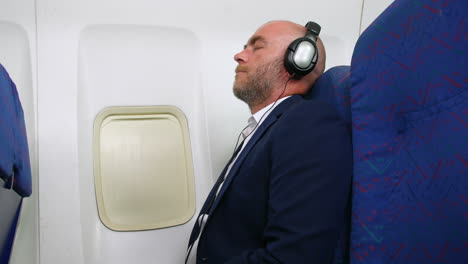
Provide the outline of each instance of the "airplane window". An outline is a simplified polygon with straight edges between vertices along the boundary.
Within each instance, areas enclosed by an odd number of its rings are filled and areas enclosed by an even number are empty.
[[[132,231],[162,228],[183,224],[191,218],[195,211],[195,198],[192,157],[187,122],[185,117],[181,110],[172,106],[156,107],[118,107],[106,108],[98,114],[94,124],[94,171],[97,203],[100,218],[104,225],[115,231]]]

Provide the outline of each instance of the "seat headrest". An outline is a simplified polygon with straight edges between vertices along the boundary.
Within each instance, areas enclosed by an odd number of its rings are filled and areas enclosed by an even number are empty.
[[[350,76],[350,66],[336,66],[331,68],[322,74],[310,90],[306,98],[312,98],[324,101],[330,104],[334,107],[345,122],[349,125],[351,124],[350,97],[350,90],[351,84],[349,76]]]

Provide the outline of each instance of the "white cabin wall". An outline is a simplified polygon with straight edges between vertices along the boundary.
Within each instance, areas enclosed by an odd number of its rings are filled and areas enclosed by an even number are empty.
[[[361,30],[361,34],[382,12],[395,0],[381,0],[377,1],[367,0],[363,0],[363,8],[362,17]]]
[[[32,189],[33,191],[32,196],[24,199],[21,212],[21,216],[18,223],[10,264],[23,263],[37,263],[39,258],[39,230],[38,225],[39,221],[38,210],[38,185],[36,115],[36,97],[37,93],[36,70],[36,48],[35,5],[34,0],[2,0],[0,4],[0,62],[6,69],[16,85],[24,113],[28,139],[32,174]]]

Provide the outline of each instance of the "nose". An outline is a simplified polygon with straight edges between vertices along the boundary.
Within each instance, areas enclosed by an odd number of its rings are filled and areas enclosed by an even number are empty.
[[[246,51],[246,49],[244,49],[244,50],[236,54],[235,53],[234,60],[240,64],[240,63],[244,63],[247,62],[248,58]]]

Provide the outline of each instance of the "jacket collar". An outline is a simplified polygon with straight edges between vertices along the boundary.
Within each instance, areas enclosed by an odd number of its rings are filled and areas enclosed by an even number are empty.
[[[240,168],[246,157],[252,148],[261,137],[268,129],[269,127],[279,119],[281,115],[293,105],[297,103],[303,96],[298,95],[294,95],[289,98],[285,100],[275,107],[265,120],[258,128],[242,151],[232,167],[224,182],[222,187],[209,213],[210,216],[216,208],[222,198],[222,197]]]

